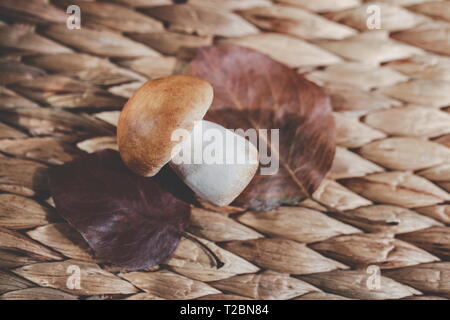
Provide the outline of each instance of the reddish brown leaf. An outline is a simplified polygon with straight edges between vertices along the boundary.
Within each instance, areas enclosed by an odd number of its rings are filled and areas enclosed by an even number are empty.
[[[275,175],[257,175],[236,202],[237,204],[254,209],[269,209],[279,205],[297,203],[303,196],[312,194],[318,187],[331,166],[335,150],[335,129],[329,97],[317,86],[305,79],[294,71],[262,54],[243,47],[229,45],[225,46],[206,47],[199,50],[196,57],[191,64],[187,73],[206,79],[213,85],[215,94],[214,101],[206,116],[207,119],[231,129],[268,129],[268,137],[271,129],[279,129],[279,152],[271,145],[272,158],[280,158],[280,168]],[[260,136],[260,147],[262,141]]]
[[[91,154],[84,158],[54,169],[50,173],[50,188],[57,210],[73,227],[79,231],[99,257],[108,260],[128,269],[142,269],[158,264],[170,256],[177,246],[185,226],[189,220],[190,208],[188,204],[180,201],[158,184],[155,179],[136,175],[127,169],[121,161],[118,152],[111,150],[105,150]]]

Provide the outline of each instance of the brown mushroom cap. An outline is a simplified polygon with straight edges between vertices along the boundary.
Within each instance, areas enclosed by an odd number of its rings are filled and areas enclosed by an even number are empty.
[[[195,122],[203,118],[213,100],[213,89],[207,81],[194,77],[182,75],[174,75],[167,77],[148,81],[138,89],[128,101],[121,112],[117,129],[117,137],[120,155],[125,164],[133,171],[144,176],[154,176],[171,158],[172,148],[181,141],[171,141],[172,132],[177,129],[185,129],[191,132]]]

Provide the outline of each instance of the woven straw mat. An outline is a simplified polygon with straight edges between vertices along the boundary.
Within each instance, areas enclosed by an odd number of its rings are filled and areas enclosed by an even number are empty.
[[[450,1],[384,0],[375,2],[359,0],[191,0],[186,4],[176,4],[168,0],[69,1],[24,0],[0,0],[0,299],[440,299],[450,298],[450,16]],[[337,129],[337,149],[332,170],[314,195],[321,202],[339,209],[341,213],[330,213],[312,200],[268,212],[242,212],[236,207],[216,208],[206,204],[192,210],[192,232],[226,263],[220,270],[212,266],[209,255],[196,243],[184,238],[173,256],[162,265],[146,270],[130,272],[95,258],[78,234],[56,213],[48,193],[45,172],[48,167],[67,162],[82,154],[107,147],[115,148],[114,130],[120,108],[131,94],[146,80],[175,73],[192,58],[195,48],[218,43],[236,44],[257,50],[294,69],[325,89],[331,97]],[[81,30],[67,28],[67,7],[72,4],[81,6]],[[381,29],[368,30],[368,18],[379,9],[381,13]]]

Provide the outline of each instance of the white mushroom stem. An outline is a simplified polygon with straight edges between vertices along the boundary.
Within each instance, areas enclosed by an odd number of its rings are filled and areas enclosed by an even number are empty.
[[[174,151],[170,165],[182,180],[200,197],[218,206],[228,205],[241,193],[254,177],[258,167],[258,151],[254,145],[243,137],[213,122],[203,120],[197,122],[189,135]]]

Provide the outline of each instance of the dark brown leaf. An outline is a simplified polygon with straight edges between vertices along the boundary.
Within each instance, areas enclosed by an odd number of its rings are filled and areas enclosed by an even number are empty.
[[[272,159],[280,158],[280,168],[275,175],[257,175],[236,201],[237,204],[254,209],[269,209],[279,205],[297,203],[303,196],[312,194],[318,187],[331,166],[335,150],[335,128],[329,99],[320,88],[287,67],[258,52],[241,47],[229,45],[223,46],[207,47],[199,50],[197,56],[191,64],[188,73],[206,79],[213,85],[215,93],[214,101],[205,118],[231,129],[239,128],[246,130],[250,128],[267,129],[270,137],[270,129],[279,129],[279,152],[270,144]],[[260,135],[260,146],[263,139]]]
[[[124,166],[118,153],[112,150],[104,150],[92,154],[84,158],[54,169],[50,173],[50,188],[57,210],[74,228],[81,233],[98,256],[129,269],[143,269],[160,263],[170,256],[177,246],[185,226],[189,220],[190,212],[189,205],[179,200],[159,185],[156,180],[135,175]]]

